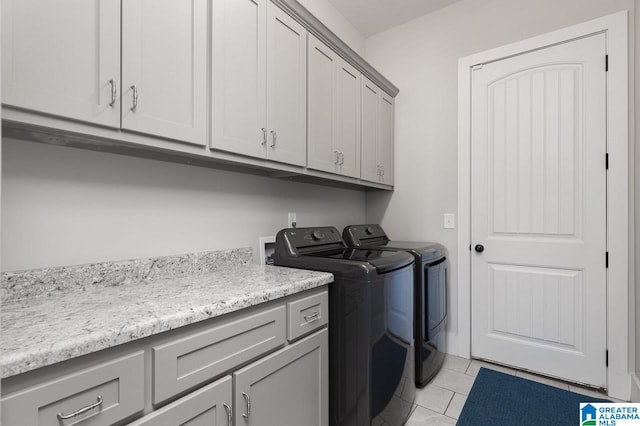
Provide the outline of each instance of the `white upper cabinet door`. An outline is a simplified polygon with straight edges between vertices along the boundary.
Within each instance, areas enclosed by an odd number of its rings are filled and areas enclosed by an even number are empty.
[[[394,185],[394,99],[382,91],[379,103],[379,134],[377,148],[377,153],[378,161],[381,167],[381,177],[380,182],[391,185]]]
[[[376,182],[380,180],[380,166],[377,159],[376,151],[378,144],[378,110],[380,89],[366,78],[362,77],[362,100],[361,109],[362,118],[361,127],[362,131],[361,138],[362,142],[361,147],[361,179]]]
[[[337,121],[337,80],[338,58],[337,54],[309,33],[308,57],[308,168],[329,172],[336,172],[339,159],[339,152],[336,147],[337,131],[336,127]]]
[[[267,158],[276,161],[302,166],[306,165],[306,94],[307,72],[306,42],[307,32],[299,23],[271,2],[268,3],[267,38],[267,119],[268,127]]]
[[[211,147],[244,155],[263,158],[266,154],[266,14],[266,0],[215,0],[213,4],[213,66],[213,84],[212,97],[213,117]]]
[[[340,154],[338,159],[339,171],[341,174],[352,177],[360,177],[361,129],[361,74],[353,67],[340,58],[339,63],[337,81],[337,95],[338,99],[337,106],[337,140]]]
[[[120,100],[118,96],[120,73],[120,0],[98,0],[94,1],[78,0],[2,0],[2,102],[7,105],[111,127],[120,127]]]
[[[123,98],[122,107],[122,128],[200,145],[206,145],[207,136],[208,72],[207,64],[208,52],[208,0],[128,0],[123,2],[122,18],[123,22],[122,41],[123,50],[122,61]]]

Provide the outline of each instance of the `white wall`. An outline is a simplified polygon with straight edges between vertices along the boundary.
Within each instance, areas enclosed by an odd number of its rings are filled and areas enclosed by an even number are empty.
[[[5,139],[2,144],[2,267],[4,271],[194,252],[198,251],[251,246],[257,259],[258,236],[274,235],[276,231],[287,226],[287,211],[297,211],[298,226],[334,225],[340,229],[349,223],[362,222],[365,218],[365,192],[274,179],[266,177],[62,147]]]
[[[362,34],[327,0],[299,0],[297,1],[325,25],[344,42],[357,53],[364,58],[365,44],[365,40]]]
[[[380,222],[393,238],[438,241],[446,245],[452,262],[449,333],[450,351],[457,354],[456,334],[458,329],[456,259],[456,231],[443,229],[443,214],[457,210],[457,62],[458,58],[625,9],[633,11],[637,2],[633,0],[462,0],[450,6],[367,39],[365,44],[367,60],[400,88],[396,103],[396,189],[393,194],[375,193],[367,194],[367,219],[372,222]],[[634,22],[632,13],[630,17],[632,34]]]

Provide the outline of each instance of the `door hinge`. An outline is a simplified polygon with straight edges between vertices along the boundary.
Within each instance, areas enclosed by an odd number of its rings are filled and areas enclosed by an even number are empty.
[[[609,155],[610,154],[606,153],[605,158],[605,167],[607,171],[609,168]]]
[[[471,252],[472,247],[471,243],[470,245],[469,243],[469,249]]]
[[[605,267],[608,268],[609,266],[609,254],[607,250],[605,258]]]
[[[605,366],[608,367],[609,361],[609,355],[608,350],[606,350],[605,359]]]
[[[605,72],[608,72],[609,68],[609,63],[608,54],[606,54],[605,57]]]

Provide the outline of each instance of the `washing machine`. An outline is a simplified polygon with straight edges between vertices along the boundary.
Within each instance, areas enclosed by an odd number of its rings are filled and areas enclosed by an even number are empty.
[[[376,224],[367,224],[363,225],[351,225],[344,228],[343,233],[343,238],[346,244],[351,247],[381,250],[404,251],[412,255],[415,259],[415,269],[414,273],[415,283],[414,291],[415,297],[415,361],[415,383],[417,387],[424,387],[439,371],[444,361],[445,329],[447,310],[446,278],[447,264],[444,246],[438,243],[395,241],[391,241],[380,225]]]
[[[405,423],[410,414],[415,396],[414,376],[413,287],[414,257],[405,252],[347,248],[338,230],[333,227],[283,229],[277,233],[273,257],[274,265],[328,272],[334,274],[334,282],[329,285],[329,398],[330,425],[400,425]]]

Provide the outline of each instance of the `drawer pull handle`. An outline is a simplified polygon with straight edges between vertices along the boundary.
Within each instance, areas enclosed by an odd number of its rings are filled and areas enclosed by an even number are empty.
[[[246,402],[247,412],[242,414],[243,417],[247,419],[250,417],[251,407],[250,399],[248,395],[244,392],[242,392],[242,396],[243,396]]]
[[[102,396],[98,396],[97,398],[97,402],[84,407],[70,414],[66,415],[65,415],[61,412],[57,413],[57,417],[62,420],[64,420],[72,418],[87,412],[91,410],[100,406],[103,402],[103,398]]]
[[[271,143],[270,147],[275,149],[276,146],[277,134],[275,130],[271,130],[272,138],[272,145]]]
[[[311,322],[316,320],[319,319],[320,312],[314,311],[311,315],[305,316],[303,317],[306,322]]]
[[[232,415],[231,408],[227,403],[223,403],[227,416],[228,426],[232,426]]]
[[[263,133],[263,139],[261,144],[262,146],[266,146],[267,142],[267,132],[266,128],[261,128],[261,129]]]

